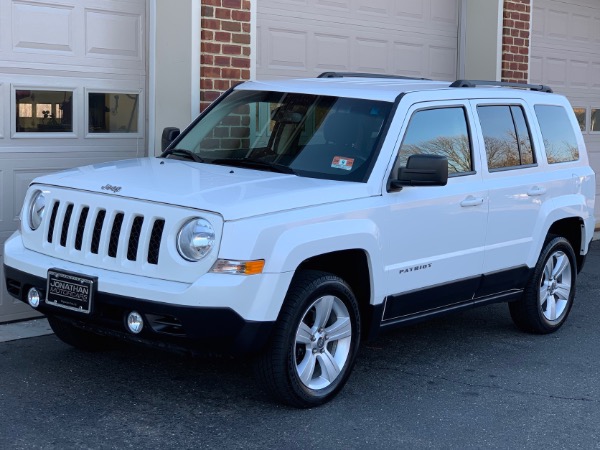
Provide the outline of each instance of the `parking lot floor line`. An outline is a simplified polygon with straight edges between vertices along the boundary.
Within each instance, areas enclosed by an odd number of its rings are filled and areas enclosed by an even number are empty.
[[[48,335],[53,333],[46,319],[44,318],[4,324],[0,324],[0,343],[22,339]]]

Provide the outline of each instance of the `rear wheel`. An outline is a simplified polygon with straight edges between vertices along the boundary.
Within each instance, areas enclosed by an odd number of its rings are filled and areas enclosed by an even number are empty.
[[[357,301],[349,286],[339,277],[324,272],[314,271],[305,271],[295,277],[287,296],[270,343],[264,354],[257,359],[256,366],[258,377],[268,392],[280,401],[296,407],[309,407],[322,404],[332,399],[341,389],[348,379],[354,363],[360,339],[360,317]]]
[[[51,328],[55,334],[61,341],[78,349],[86,351],[102,351],[114,349],[117,346],[116,341],[109,337],[98,335],[76,327],[69,323],[55,317],[49,316],[47,318]]]
[[[520,300],[509,304],[511,316],[516,326],[524,331],[541,334],[551,333],[559,329],[566,320],[571,309],[574,300],[577,271],[575,254],[568,240],[562,237],[554,237],[546,243],[541,253],[533,273]]]

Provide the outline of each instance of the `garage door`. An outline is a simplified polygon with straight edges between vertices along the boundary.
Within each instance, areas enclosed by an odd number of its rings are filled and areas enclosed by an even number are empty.
[[[261,0],[257,2],[257,78],[266,79],[314,76],[325,71],[352,71],[382,73],[450,80],[457,79],[458,0],[299,0],[295,1]]]
[[[554,90],[567,96],[573,106],[578,117],[593,167],[596,173],[600,174],[600,2],[596,0],[536,0],[533,2],[531,63],[530,76],[532,83],[544,83],[550,85]],[[596,208],[596,221],[600,221],[600,208]],[[597,176],[597,191],[600,195],[600,176]],[[597,206],[600,197],[596,196]]]
[[[91,0],[36,1],[0,0],[0,264],[3,243],[18,226],[18,214],[29,182],[35,177],[45,173],[75,166],[143,155],[145,150],[146,32],[146,0],[115,1]],[[0,321],[21,319],[31,314],[30,309],[10,298],[6,293],[4,276],[0,265]]]

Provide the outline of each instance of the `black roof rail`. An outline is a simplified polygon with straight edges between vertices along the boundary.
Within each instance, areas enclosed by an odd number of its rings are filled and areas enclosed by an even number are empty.
[[[486,80],[457,80],[451,84],[450,83],[450,87],[467,87],[488,86],[511,87],[543,92],[549,93],[553,92],[552,88],[546,85],[511,82],[488,81]]]
[[[317,78],[350,78],[354,77],[367,78],[378,78],[393,79],[416,80],[425,80],[430,81],[430,79],[426,78],[411,77],[398,75],[382,74],[371,73],[351,72],[322,72]]]

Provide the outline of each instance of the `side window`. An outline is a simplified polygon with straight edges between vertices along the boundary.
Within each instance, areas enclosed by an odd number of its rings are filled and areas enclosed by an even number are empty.
[[[409,156],[416,154],[429,154],[447,156],[449,175],[463,173],[472,171],[471,145],[464,108],[460,107],[446,107],[444,108],[430,109],[417,111],[412,116],[402,142],[396,167],[405,166]]]
[[[496,106],[478,106],[477,110],[483,134],[486,152],[488,168],[491,171],[506,168],[517,167],[535,163],[530,135],[523,111],[520,106],[498,105]]]
[[[570,121],[564,108],[560,106],[546,105],[535,105],[535,109],[542,135],[546,154],[549,164],[579,160],[578,143]]]

